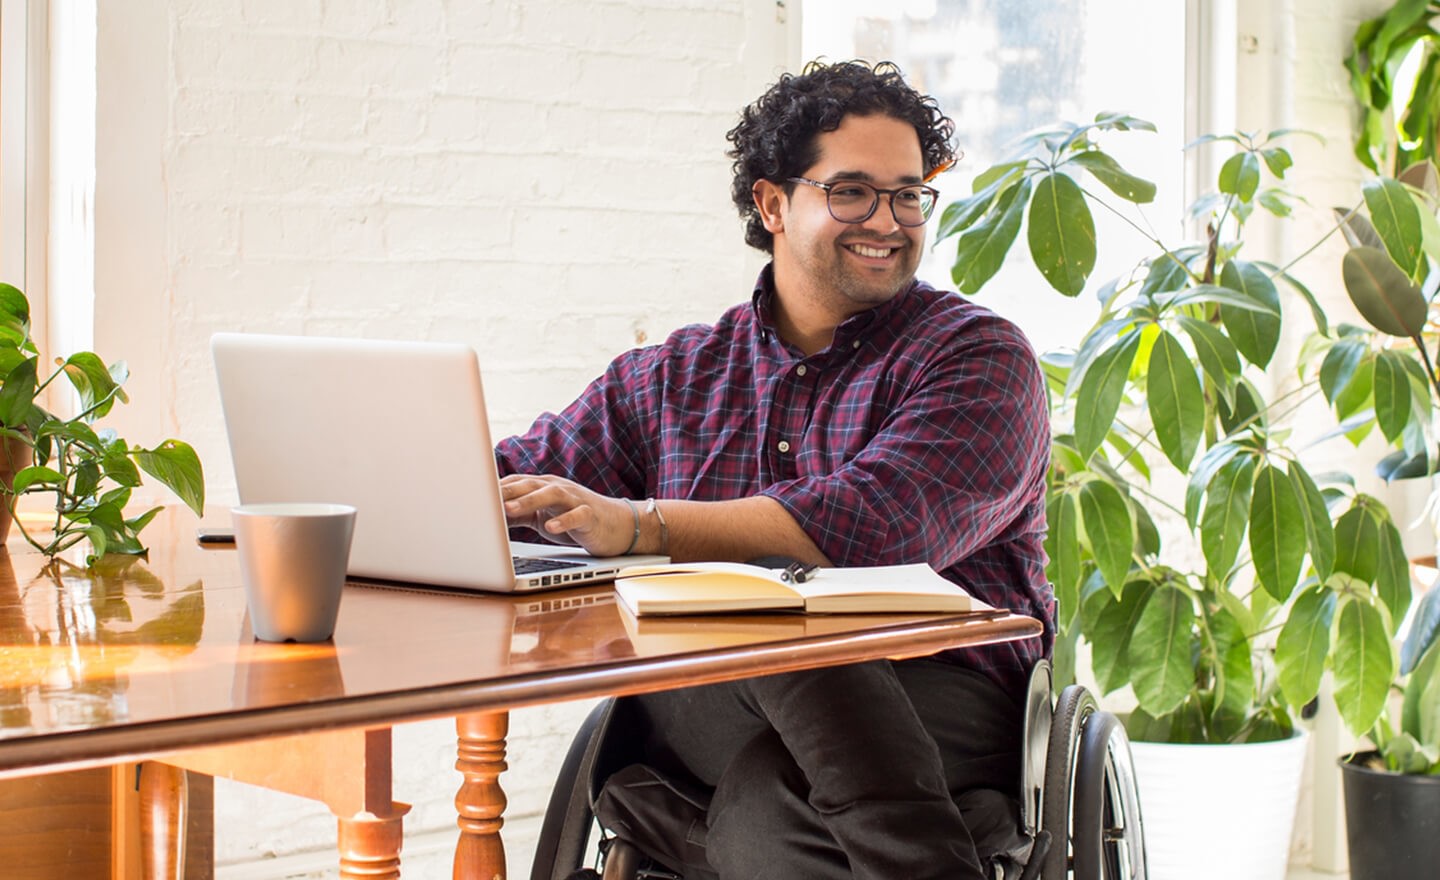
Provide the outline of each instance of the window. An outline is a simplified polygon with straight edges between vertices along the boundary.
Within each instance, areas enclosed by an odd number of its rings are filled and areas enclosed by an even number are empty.
[[[806,4],[802,21],[802,52],[805,58],[891,60],[898,64],[913,85],[936,98],[943,110],[955,120],[963,159],[933,183],[941,192],[940,208],[970,192],[970,181],[981,171],[1005,157],[1012,142],[1027,131],[1059,120],[1086,121],[1102,111],[1123,111],[1156,123],[1160,133],[1113,135],[1103,143],[1130,171],[1157,183],[1160,196],[1143,210],[1158,237],[1171,244],[1181,241],[1184,191],[1186,4],[1178,0],[1141,4],[1126,0],[822,0]],[[1089,291],[1127,270],[1152,249],[1124,222],[1097,210],[1098,263],[1085,294],[1071,302],[1053,292],[1023,256],[1023,231],[1007,265],[974,299],[1021,324],[1040,352],[1075,340],[1077,327],[1088,323],[1099,310]],[[955,247],[953,237],[927,251],[919,275],[935,285],[948,288]]]

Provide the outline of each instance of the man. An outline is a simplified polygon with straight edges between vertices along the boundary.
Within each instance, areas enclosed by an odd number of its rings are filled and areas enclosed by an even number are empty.
[[[1044,495],[1049,443],[1045,391],[1033,353],[1017,328],[990,312],[914,279],[936,193],[924,181],[953,160],[953,123],[890,66],[849,62],[785,76],[749,107],[728,136],[735,168],[732,190],[750,244],[773,255],[749,302],[729,309],[714,326],[682,327],[660,345],[623,353],[572,405],[496,449],[509,522],[599,554],[667,553],[678,560],[742,560],[778,555],[829,566],[927,562],[983,600],[1045,620],[1045,639],[958,652],[935,660],[873,663],[637,697],[647,764],[715,791],[705,818],[709,866],[723,878],[980,878],[985,874],[955,798],[974,788],[1016,791],[1025,675],[1053,641],[1053,600],[1043,573]]]

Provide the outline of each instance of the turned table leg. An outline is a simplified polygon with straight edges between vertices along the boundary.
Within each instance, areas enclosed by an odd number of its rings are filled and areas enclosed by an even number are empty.
[[[341,880],[400,880],[400,854],[403,841],[403,822],[400,816],[384,819],[366,814],[349,818],[338,818],[338,844]]]
[[[140,767],[139,794],[142,847],[141,854],[142,875],[149,880],[183,880],[185,859],[185,831],[188,815],[188,790],[184,769],[156,762],[145,762]]]
[[[505,768],[505,740],[508,730],[508,712],[493,712],[457,716],[456,723],[458,743],[456,768],[463,775],[463,782],[455,798],[460,835],[455,854],[453,877],[457,880],[505,880],[506,874],[504,847],[500,835],[506,798],[497,778]]]

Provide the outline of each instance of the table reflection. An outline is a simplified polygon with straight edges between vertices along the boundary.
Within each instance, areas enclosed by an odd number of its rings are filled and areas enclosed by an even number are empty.
[[[49,562],[29,576],[18,576],[8,551],[0,549],[0,725],[13,735],[38,727],[49,729],[83,728],[127,719],[129,713],[127,695],[133,671],[166,666],[194,651],[204,627],[205,609],[203,582],[198,579],[174,591],[138,557],[114,555],[103,558],[89,572],[60,557]]]

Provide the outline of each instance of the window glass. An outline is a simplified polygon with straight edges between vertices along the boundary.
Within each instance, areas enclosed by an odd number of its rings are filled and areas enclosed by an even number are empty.
[[[930,234],[947,203],[969,194],[974,176],[1007,156],[1014,141],[1028,131],[1060,121],[1088,121],[1101,111],[1123,111],[1156,123],[1160,132],[1111,134],[1101,142],[1129,170],[1158,184],[1159,196],[1131,218],[1173,248],[1182,238],[1185,83],[1184,0],[1137,3],[1132,0],[809,0],[802,9],[802,52],[805,58],[889,60],[899,65],[912,85],[933,96],[956,123],[958,144],[965,154],[956,167],[933,182],[942,193]],[[1018,322],[1041,351],[1073,343],[1099,310],[1092,292],[1154,250],[1132,226],[1102,210],[1095,210],[1099,256],[1085,293],[1072,302],[1050,289],[1025,256],[1023,229],[1004,268],[974,298]],[[957,240],[951,238],[928,251],[920,275],[936,286],[954,289],[949,277]],[[1089,192],[1099,188],[1087,176],[1079,181]]]

